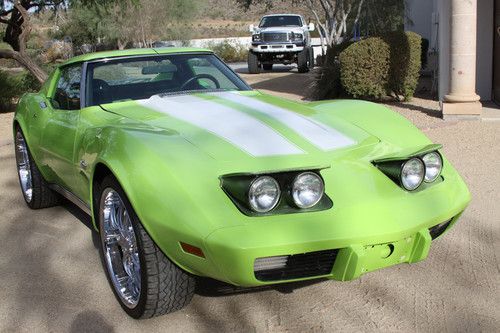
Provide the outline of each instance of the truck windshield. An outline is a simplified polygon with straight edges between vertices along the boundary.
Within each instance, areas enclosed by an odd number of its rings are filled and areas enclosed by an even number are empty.
[[[212,54],[194,54],[181,54],[146,56],[103,60],[89,63],[87,67],[85,105],[89,106],[131,100],[147,99],[154,95],[163,94],[185,94],[195,92],[205,92],[239,90],[250,90],[251,88],[220,60]]]
[[[283,16],[271,16],[263,17],[260,23],[259,27],[262,28],[273,27],[296,26],[302,26],[302,21],[300,17],[301,16],[295,16],[285,15]]]

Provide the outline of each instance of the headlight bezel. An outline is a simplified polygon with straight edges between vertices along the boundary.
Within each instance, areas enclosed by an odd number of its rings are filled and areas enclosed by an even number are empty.
[[[320,173],[320,169],[306,170],[299,170],[275,172],[249,173],[228,174],[220,177],[221,187],[226,194],[237,208],[244,214],[252,217],[301,213],[326,210],[333,207],[333,202],[324,191],[322,196],[317,204],[309,208],[300,209],[296,206],[292,197],[291,192],[293,182],[297,175],[306,172],[312,172],[318,175],[324,185],[324,180]],[[281,197],[276,206],[268,212],[257,212],[252,209],[249,204],[248,197],[250,185],[254,180],[263,176],[269,176],[273,178],[278,182],[281,192]]]
[[[444,160],[442,154],[437,150],[442,148],[442,145],[432,144],[413,154],[410,154],[405,157],[390,157],[373,161],[373,165],[377,168],[404,190],[408,192],[417,192],[442,181],[444,179],[442,173],[444,166]],[[419,159],[424,167],[424,174],[423,179],[417,187],[413,189],[406,188],[402,182],[402,174],[403,166],[412,159]],[[432,181],[425,181],[425,174],[427,173],[425,161],[423,159],[425,155],[436,153],[439,157],[441,162],[441,167],[438,173]]]
[[[255,42],[261,42],[262,40],[261,34],[259,33],[254,33],[256,34],[252,34],[252,41]]]

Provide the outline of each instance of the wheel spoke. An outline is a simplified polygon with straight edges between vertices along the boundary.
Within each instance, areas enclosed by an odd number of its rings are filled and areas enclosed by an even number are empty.
[[[105,251],[107,267],[111,277],[114,287],[127,307],[133,308],[139,300],[141,288],[141,275],[139,255],[133,225],[125,205],[117,192],[108,187],[103,193],[101,201],[101,212],[103,227],[103,233],[102,240]]]
[[[19,177],[23,194],[27,202],[31,202],[32,198],[33,190],[33,186],[31,173],[30,160],[26,143],[24,138],[20,132],[16,132],[16,145],[15,143],[16,150],[16,159]]]

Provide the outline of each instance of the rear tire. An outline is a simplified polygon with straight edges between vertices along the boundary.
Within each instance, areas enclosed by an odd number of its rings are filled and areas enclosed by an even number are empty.
[[[301,73],[305,73],[309,71],[308,65],[309,55],[308,48],[304,48],[303,50],[298,53],[298,57],[297,61],[298,67],[298,72]]]
[[[312,47],[310,47],[309,49],[308,47],[309,63],[309,70],[310,70],[314,69],[315,65],[315,62],[314,51]]]
[[[194,294],[195,278],[182,270],[169,260],[153,241],[141,223],[117,180],[112,176],[106,176],[98,186],[97,192],[98,213],[100,237],[100,251],[105,271],[113,291],[120,304],[127,314],[134,318],[139,319],[149,318],[166,314],[179,310],[189,304]],[[120,211],[112,220],[110,212]],[[122,208],[115,208],[115,203],[122,203]],[[120,222],[111,222],[117,221],[116,216],[121,216]],[[123,289],[124,280],[128,281]],[[115,228],[118,224],[123,227]],[[131,290],[126,289],[132,286]],[[123,265],[119,264],[123,261]]]
[[[259,65],[258,56],[254,53],[251,51],[249,51],[248,54],[248,70],[250,74],[257,74],[260,72],[259,69]]]
[[[267,71],[271,71],[273,68],[273,64],[263,64],[263,69]]]
[[[15,147],[16,163],[18,172],[18,176],[23,196],[27,205],[32,209],[37,209],[46,208],[58,205],[60,202],[60,196],[55,192],[49,188],[48,184],[43,177],[33,159],[24,136],[19,126],[16,130],[15,141]]]

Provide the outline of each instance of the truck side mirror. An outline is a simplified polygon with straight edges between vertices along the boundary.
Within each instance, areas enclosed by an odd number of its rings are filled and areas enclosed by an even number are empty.
[[[308,28],[309,31],[314,31],[315,30],[315,26],[314,23],[309,23]]]
[[[252,24],[250,25],[249,26],[249,31],[253,33],[255,29],[254,25]]]

